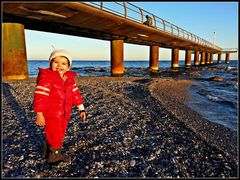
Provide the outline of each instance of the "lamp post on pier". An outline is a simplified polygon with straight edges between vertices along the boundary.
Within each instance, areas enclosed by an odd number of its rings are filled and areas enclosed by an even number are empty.
[[[213,32],[213,45],[215,45],[216,33],[217,32]]]

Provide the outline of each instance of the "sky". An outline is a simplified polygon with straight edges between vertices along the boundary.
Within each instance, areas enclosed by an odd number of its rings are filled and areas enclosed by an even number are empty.
[[[177,26],[202,38],[210,42],[213,42],[218,46],[222,48],[238,48],[238,2],[161,2],[129,2]],[[47,60],[53,48],[51,47],[53,46],[57,49],[66,49],[72,56],[73,60],[110,60],[110,41],[59,34],[28,30],[26,28],[25,32],[27,55],[27,60]],[[149,46],[138,45],[132,44],[124,43],[124,60],[149,60]],[[159,52],[159,60],[171,60],[171,49],[163,48],[160,47]],[[230,56],[230,60],[238,60],[238,53],[232,53]],[[180,51],[180,55],[179,59],[182,60],[185,58],[185,51]],[[214,59],[217,59],[217,55],[214,55]],[[224,54],[221,60],[224,60],[225,56]],[[213,36],[215,31],[215,37]]]

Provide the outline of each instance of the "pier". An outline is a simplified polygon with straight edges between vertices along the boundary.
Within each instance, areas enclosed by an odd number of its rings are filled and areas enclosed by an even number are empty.
[[[158,70],[159,52],[159,48],[170,48],[172,51],[172,68],[179,68],[179,50],[185,50],[185,67],[204,65],[209,65],[213,64],[213,55],[217,53],[218,57],[217,63],[222,63],[222,55],[226,54],[225,59],[225,63],[229,63],[230,54],[238,51],[238,49],[224,49],[169,22],[128,2],[53,2],[49,3],[37,2],[3,2],[3,17],[2,29],[3,39],[3,79],[23,79],[28,78],[28,73],[24,29],[34,30],[64,34],[106,40],[111,41],[111,72],[113,76],[120,76],[124,74],[123,56],[124,52],[123,44],[128,43],[149,46],[149,70]],[[145,17],[149,17],[151,20],[150,24],[145,23]],[[194,61],[191,65],[191,54],[194,54]]]

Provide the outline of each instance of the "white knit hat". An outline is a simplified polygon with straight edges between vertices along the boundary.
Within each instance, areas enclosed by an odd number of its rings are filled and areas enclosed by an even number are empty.
[[[49,58],[49,64],[53,58],[60,56],[63,56],[66,57],[69,61],[71,67],[72,61],[71,55],[65,50],[63,49],[59,50],[54,50],[51,54]]]

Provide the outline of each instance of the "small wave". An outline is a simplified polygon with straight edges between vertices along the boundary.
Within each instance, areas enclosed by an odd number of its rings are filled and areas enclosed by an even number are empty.
[[[200,89],[200,87],[197,92],[197,93],[201,95],[206,96],[210,94],[210,91],[204,89]]]
[[[222,102],[224,100],[220,98],[215,96],[210,95],[206,95],[206,97],[210,100],[217,102]]]
[[[230,71],[237,70],[237,67],[228,66],[224,69],[227,71]]]
[[[234,86],[235,89],[238,89],[238,82],[236,82]]]
[[[216,97],[218,96],[207,95],[206,96],[209,100],[215,102],[223,104],[221,105],[226,105],[231,107],[232,108],[236,108],[236,106],[233,102],[226,100],[222,98]]]

